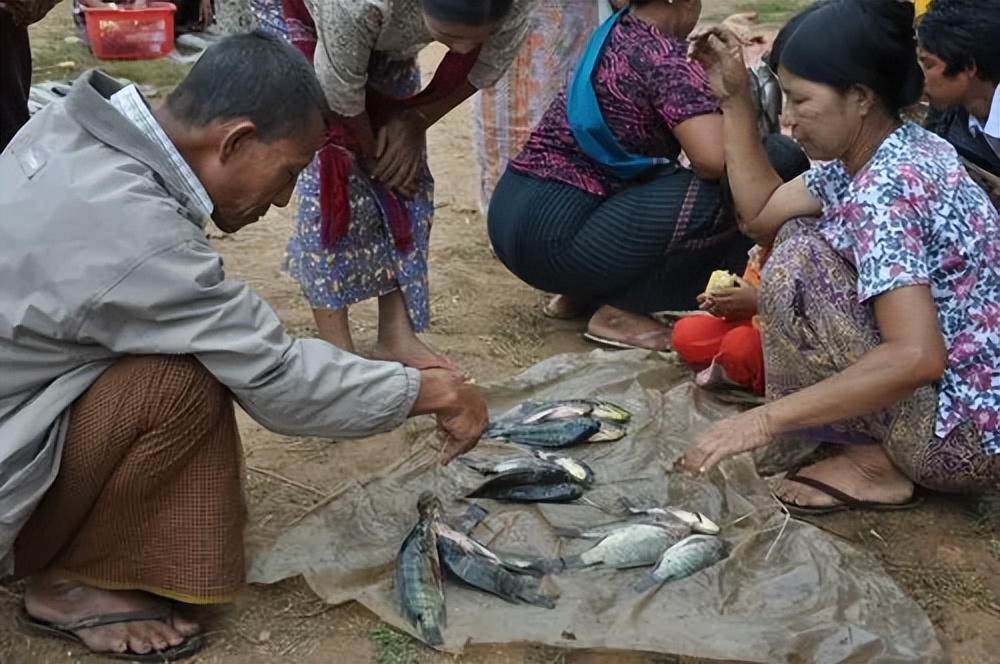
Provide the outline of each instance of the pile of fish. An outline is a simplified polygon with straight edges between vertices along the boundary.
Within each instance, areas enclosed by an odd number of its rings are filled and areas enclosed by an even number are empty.
[[[586,442],[614,442],[623,438],[627,432],[626,425],[632,417],[629,412],[610,402],[593,399],[577,399],[573,400],[527,400],[490,423],[483,435],[483,439],[498,439],[533,447],[552,448],[562,448]]]
[[[397,560],[396,585],[403,614],[428,645],[441,645],[446,616],[442,568],[466,584],[510,601],[554,609],[554,600],[539,590],[543,575],[596,566],[618,569],[649,567],[649,571],[632,589],[643,593],[663,583],[689,576],[728,557],[731,546],[719,536],[720,527],[699,513],[676,508],[630,509],[626,518],[595,526],[554,528],[556,537],[596,540],[596,545],[580,554],[552,560],[494,552],[468,535],[487,512],[473,504],[458,530],[443,520],[440,500],[430,492],[424,492],[418,499],[419,519],[402,544]],[[457,461],[488,478],[484,483],[466,494],[466,498],[485,498],[513,502],[566,502],[578,499],[595,483],[595,473],[585,462],[550,450],[588,442],[611,442],[624,438],[631,413],[614,404],[592,399],[552,401],[528,400],[491,422],[483,437],[529,446],[531,450],[514,458],[496,461],[464,455]]]
[[[568,456],[535,449],[531,455],[498,462],[479,460],[474,457],[458,457],[459,462],[481,473],[492,477],[465,496],[472,498],[488,498],[513,502],[566,502],[578,499],[593,482],[595,474],[586,463]]]
[[[469,585],[514,603],[526,603],[547,608],[554,608],[554,601],[540,592],[537,571],[522,558],[507,562],[468,535],[447,525],[442,519],[440,499],[427,491],[418,498],[419,520],[404,540],[397,558],[396,585],[403,614],[430,646],[443,644],[441,630],[447,623],[442,566],[455,577]]]
[[[556,528],[555,534],[564,537],[600,540],[595,546],[581,554],[561,559],[562,566],[567,569],[600,565],[616,569],[654,566],[647,576],[633,587],[638,592],[644,592],[664,582],[683,578],[723,560],[730,553],[730,544],[718,536],[720,527],[702,514],[676,508],[653,508],[645,510],[634,510],[632,518],[586,528]]]

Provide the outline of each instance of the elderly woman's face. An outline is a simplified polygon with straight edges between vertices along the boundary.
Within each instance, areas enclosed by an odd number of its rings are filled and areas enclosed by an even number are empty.
[[[846,154],[859,133],[863,116],[852,92],[842,93],[829,85],[812,82],[791,73],[780,66],[778,74],[785,96],[782,114],[782,124],[790,129],[792,135],[812,160],[837,160]]]

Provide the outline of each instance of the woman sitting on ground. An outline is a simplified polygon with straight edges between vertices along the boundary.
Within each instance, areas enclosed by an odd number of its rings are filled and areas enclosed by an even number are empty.
[[[722,211],[718,180],[723,173],[722,117],[701,65],[688,60],[686,38],[700,18],[700,0],[636,0],[597,29],[587,46],[571,83],[553,102],[518,157],[510,163],[489,202],[488,233],[497,256],[518,278],[539,289],[561,295],[546,310],[561,318],[596,310],[588,325],[588,338],[611,346],[669,349],[670,330],[647,315],[655,311],[697,308],[696,298],[715,268],[738,269],[750,245],[738,234],[733,216]],[[682,149],[692,167],[683,167],[676,161]]]
[[[920,99],[923,82],[913,42],[913,4],[891,0],[842,0],[817,8],[795,26],[780,55],[779,77],[787,94],[783,120],[812,159],[826,162],[785,185],[768,164],[756,133],[741,53],[730,35],[709,38],[697,56],[711,69],[713,85],[722,99],[727,161],[736,208],[749,236],[775,247],[762,275],[761,298],[768,404],[722,421],[703,433],[678,465],[692,472],[706,472],[728,456],[766,446],[775,436],[794,432],[825,443],[844,443],[833,456],[789,474],[775,486],[775,494],[794,513],[820,513],[857,507],[894,508],[913,505],[914,484],[949,492],[980,492],[997,486],[1000,448],[1000,219],[982,190],[971,181],[951,144],[900,117],[900,111]]]

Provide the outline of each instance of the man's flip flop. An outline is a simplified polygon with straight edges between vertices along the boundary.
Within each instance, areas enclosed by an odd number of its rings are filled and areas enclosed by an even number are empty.
[[[612,339],[586,331],[583,335],[585,339],[604,346],[616,349],[625,350],[645,350],[653,352],[668,352],[671,350],[669,345],[663,349],[646,348],[641,346],[622,341]],[[652,330],[634,337],[638,342],[669,334],[669,330]]]
[[[22,605],[18,619],[21,629],[30,634],[59,639],[79,644],[86,648],[85,642],[74,632],[78,630],[123,623],[147,621],[171,622],[172,612],[168,607],[160,607],[138,611],[115,613],[94,616],[70,623],[60,624],[50,623],[33,618]],[[204,635],[199,634],[189,637],[180,644],[164,650],[154,650],[144,654],[128,651],[121,653],[107,652],[93,653],[103,657],[142,662],[167,662],[185,659],[192,656],[205,646]]]
[[[918,506],[923,502],[923,498],[919,496],[914,496],[906,502],[897,504],[866,501],[857,499],[834,487],[815,479],[798,475],[798,469],[785,476],[784,480],[796,482],[815,489],[839,501],[837,504],[826,506],[815,506],[799,505],[783,500],[779,497],[775,496],[785,507],[792,516],[813,516],[830,514],[854,510],[887,511],[895,511],[911,509]]]

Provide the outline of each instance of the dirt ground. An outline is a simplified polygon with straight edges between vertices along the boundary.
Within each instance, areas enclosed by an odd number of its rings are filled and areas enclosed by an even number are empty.
[[[431,253],[433,327],[425,337],[480,383],[505,377],[549,355],[590,350],[581,336],[583,323],[553,321],[540,315],[544,296],[518,282],[490,254],[484,221],[475,210],[477,168],[471,148],[469,106],[453,113],[430,132],[431,165],[437,182],[437,209]],[[920,509],[905,513],[843,515],[825,518],[819,525],[879,555],[886,569],[930,615],[955,664],[981,664],[1000,661],[1000,588],[1000,543],[996,519],[984,515],[977,502],[935,497]],[[274,662],[388,664],[459,662],[469,664],[551,664],[595,662],[673,662],[679,660],[599,653],[580,654],[533,646],[471,646],[464,655],[451,657],[432,652],[391,629],[359,606],[325,607],[299,579],[270,586],[249,588],[230,608],[205,613],[211,645],[191,662],[261,664]],[[336,443],[277,436],[241,415],[241,428],[246,451],[251,547],[267,541],[318,502],[344,477],[375,470],[379,440]],[[315,335],[314,322],[296,284],[280,274],[279,266],[291,224],[291,210],[279,210],[234,236],[214,239],[231,276],[246,281],[269,301],[294,335]],[[20,585],[0,585],[0,663],[36,664],[104,661],[76,647],[28,637],[17,631],[13,619],[18,607]],[[365,303],[351,313],[362,351],[374,341],[375,308]],[[63,16],[41,25],[42,49],[50,49],[50,61],[65,48],[59,43],[70,27]]]

